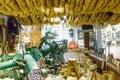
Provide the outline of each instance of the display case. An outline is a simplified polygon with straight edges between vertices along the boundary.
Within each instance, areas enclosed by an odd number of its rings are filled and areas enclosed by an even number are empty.
[[[119,59],[120,59],[120,54],[119,56],[120,48],[120,24],[114,26],[110,26],[109,24],[109,26],[103,29],[102,30],[102,35],[103,41],[102,41],[104,49],[105,47],[105,52],[106,56],[111,55],[114,57],[112,58]]]
[[[95,47],[95,36],[93,31],[91,32],[89,32],[89,49],[94,49]]]
[[[80,48],[84,48],[84,32],[83,34],[82,29],[78,29],[78,44]]]

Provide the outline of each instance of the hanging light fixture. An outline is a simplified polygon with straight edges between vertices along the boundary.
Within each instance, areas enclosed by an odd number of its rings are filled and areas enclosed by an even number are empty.
[[[64,10],[64,8],[62,7],[55,7],[54,10],[56,12],[63,12]]]

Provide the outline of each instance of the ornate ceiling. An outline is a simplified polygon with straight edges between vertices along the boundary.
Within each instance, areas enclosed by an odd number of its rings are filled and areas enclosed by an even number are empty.
[[[59,23],[59,19],[55,19],[57,18],[60,18],[60,20],[64,20],[63,16],[65,16],[67,17],[66,22],[67,23],[71,25],[76,25],[89,24],[98,25],[109,24],[113,25],[119,23],[120,23],[120,0],[0,0],[0,12],[5,14],[8,15],[12,15],[16,17],[20,16],[20,23],[24,24],[22,25],[41,24],[48,24],[46,23],[52,24],[56,23],[55,24]]]

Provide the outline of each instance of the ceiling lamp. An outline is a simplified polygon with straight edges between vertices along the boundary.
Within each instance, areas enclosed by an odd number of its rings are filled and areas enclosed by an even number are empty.
[[[45,9],[43,8],[41,8],[43,13],[44,11],[45,13]]]
[[[56,12],[64,12],[64,8],[62,7],[55,7],[54,10]]]
[[[59,22],[61,19],[58,17],[54,18],[51,18],[50,21],[53,22]]]
[[[57,16],[54,20],[54,22],[59,22],[60,20],[59,16],[58,18]]]
[[[63,16],[63,20],[64,18],[66,21],[67,17],[68,16]]]
[[[52,21],[50,22],[54,22],[54,18],[49,19]]]

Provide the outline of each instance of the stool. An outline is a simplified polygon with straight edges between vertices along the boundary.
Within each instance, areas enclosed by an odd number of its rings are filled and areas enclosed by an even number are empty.
[[[79,80],[80,75],[79,77],[79,70],[76,63],[76,59],[74,58],[72,58],[68,60],[67,73],[66,77],[67,77],[72,75],[70,74],[74,72],[75,74],[75,78],[76,76]]]

